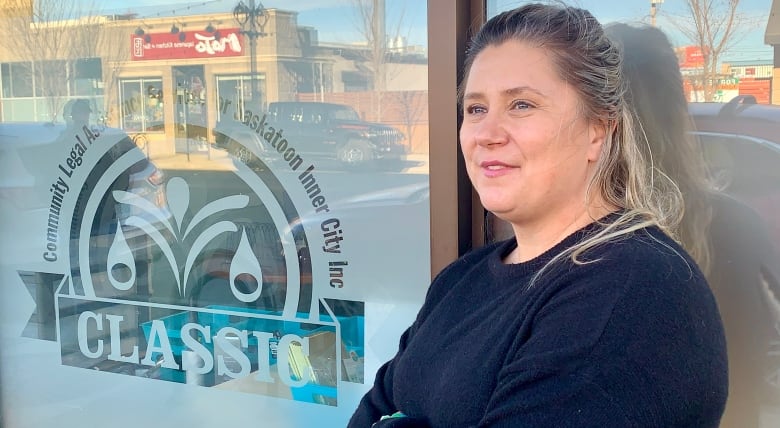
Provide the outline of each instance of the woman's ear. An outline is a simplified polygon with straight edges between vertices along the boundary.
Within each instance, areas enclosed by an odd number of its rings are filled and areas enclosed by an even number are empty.
[[[590,125],[589,134],[588,161],[595,162],[600,158],[603,145],[606,139],[607,132],[613,132],[615,125],[612,123],[607,123],[600,121],[595,121]]]

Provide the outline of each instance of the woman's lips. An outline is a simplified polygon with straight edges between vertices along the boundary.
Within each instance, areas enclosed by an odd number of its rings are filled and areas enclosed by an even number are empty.
[[[515,168],[502,162],[496,161],[485,161],[479,164],[484,174],[487,177],[496,177],[504,175],[508,173]]]

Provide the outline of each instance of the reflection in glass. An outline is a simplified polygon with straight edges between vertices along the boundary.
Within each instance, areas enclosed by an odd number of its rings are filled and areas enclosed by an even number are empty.
[[[120,83],[120,100],[122,112],[122,128],[129,132],[156,132],[164,131],[164,110],[162,80],[158,78],[144,78],[140,79],[123,79]]]
[[[402,327],[410,323],[429,283],[428,156],[426,2],[407,2],[408,13],[383,2],[342,0],[314,8],[263,1],[267,16],[253,59],[246,31],[231,12],[238,1],[140,7],[132,14],[121,9],[97,11],[80,4],[47,0],[33,2],[45,24],[30,22],[29,1],[13,0],[0,6],[0,12],[41,49],[0,49],[0,203],[2,235],[15,237],[1,246],[0,270],[10,287],[2,287],[3,408],[25,409],[8,426],[32,426],[31,415],[38,415],[44,425],[85,426],[97,419],[118,426],[182,424],[192,416],[198,425],[251,424],[261,419],[271,427],[308,427],[314,418],[325,426],[343,426],[356,404],[348,390],[362,387],[379,361],[388,359]],[[151,412],[114,412],[117,397],[129,397]],[[385,319],[380,341],[371,342],[366,319]],[[76,103],[89,106],[88,120],[75,124],[68,111]],[[58,39],[75,41],[79,49],[52,49]],[[166,397],[174,397],[163,414],[155,411]],[[388,23],[375,26],[361,11]]]
[[[258,99],[253,99],[252,92],[252,80],[251,75],[246,75],[228,76],[216,75],[218,103],[218,121],[231,118],[222,116],[233,110],[233,120],[243,120],[244,112],[248,110],[251,106],[260,106],[264,108],[267,102],[263,101],[266,93],[265,82],[265,75],[260,75],[256,76],[257,93]]]
[[[577,4],[607,22],[622,14],[620,21],[656,25],[665,32],[673,44],[682,77],[682,86],[695,127],[694,133],[706,162],[712,185],[718,192],[700,209],[687,211],[686,216],[702,220],[694,228],[709,224],[706,239],[712,255],[709,280],[720,308],[729,347],[730,384],[729,399],[721,427],[774,427],[780,424],[780,282],[780,254],[780,137],[780,108],[771,93],[773,63],[770,43],[776,43],[780,22],[767,17],[767,5],[751,2],[659,2],[632,3],[612,1],[584,1]],[[711,17],[705,24],[725,23],[729,5],[736,5],[736,32],[716,61],[705,67],[707,46],[701,47],[680,29],[680,23],[692,22],[691,10],[684,9],[694,3],[696,7],[712,7],[699,17]],[[633,88],[642,87],[639,104],[652,105],[668,126],[674,119],[667,116],[676,100],[663,98],[663,90],[673,80],[659,75],[663,67],[640,52],[650,46],[650,40],[639,40],[627,54],[636,56],[634,74],[642,76]],[[696,169],[694,163],[680,161],[689,157],[680,141],[674,141],[675,146],[660,148],[655,154],[656,163],[677,162],[670,175],[684,177]],[[491,214],[486,212],[486,241],[491,242],[511,236],[511,227]],[[490,17],[523,2],[509,0],[488,0],[487,11]],[[697,201],[696,195],[687,192],[688,201]],[[780,4],[776,0],[771,7],[773,13]],[[651,143],[660,144],[664,139],[656,137]],[[713,14],[721,14],[722,19],[712,19]],[[651,138],[652,130],[644,129]],[[681,183],[685,195],[686,183]]]

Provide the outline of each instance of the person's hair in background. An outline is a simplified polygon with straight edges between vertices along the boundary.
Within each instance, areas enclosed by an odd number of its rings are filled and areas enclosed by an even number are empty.
[[[624,54],[624,71],[629,83],[628,99],[636,114],[636,138],[642,141],[655,166],[678,184],[684,195],[685,210],[678,232],[682,244],[705,272],[718,302],[726,333],[729,362],[729,396],[721,424],[722,428],[754,428],[758,426],[764,382],[768,345],[773,333],[773,320],[761,290],[762,270],[771,269],[777,260],[765,227],[757,214],[742,203],[721,193],[711,183],[699,141],[690,133],[695,129],[690,118],[677,56],[666,34],[654,27],[611,24],[605,28],[609,37],[622,46]]]
[[[63,119],[68,127],[80,127],[89,124],[89,117],[92,112],[91,106],[89,100],[81,98],[77,99],[71,99],[66,102],[63,108]]]
[[[63,107],[62,112],[62,118],[65,123],[70,123],[72,119],[71,118],[71,113],[72,107],[76,100],[72,99],[67,101]]]
[[[635,137],[639,146],[656,170],[669,177],[679,188],[684,198],[684,213],[675,231],[678,238],[696,261],[703,272],[708,273],[710,266],[710,247],[708,233],[711,217],[710,195],[712,188],[708,179],[702,154],[694,138],[690,133],[693,129],[688,113],[677,55],[665,34],[655,27],[637,27],[618,23],[605,26],[606,33],[622,46],[624,76],[629,83],[626,98],[634,111]]]
[[[518,40],[547,49],[557,67],[551,71],[559,74],[560,78],[579,92],[581,102],[580,111],[585,120],[600,121],[608,131],[598,164],[589,189],[589,200],[594,194],[602,194],[607,204],[624,210],[620,218],[598,234],[557,257],[553,261],[570,255],[575,262],[581,262],[579,256],[589,248],[650,225],[656,225],[673,238],[683,214],[683,200],[679,188],[664,174],[647,167],[646,150],[638,145],[642,143],[635,138],[634,117],[625,102],[626,82],[622,75],[622,56],[603,31],[593,30],[602,26],[587,10],[570,7],[551,8],[544,4],[529,4],[490,20],[472,40],[465,58],[465,73],[462,82],[467,82],[473,60],[486,48],[511,40]],[[463,85],[459,89],[459,101],[463,101]]]
[[[76,99],[72,104],[70,108],[70,113],[71,119],[75,124],[80,125],[86,125],[89,121],[89,116],[92,112],[90,104],[88,100],[84,99]]]

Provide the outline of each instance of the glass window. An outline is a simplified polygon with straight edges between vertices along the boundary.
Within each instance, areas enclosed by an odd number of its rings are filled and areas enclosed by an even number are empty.
[[[103,79],[102,70],[102,63],[101,58],[86,58],[77,60],[72,63],[72,68],[70,72],[71,78],[71,95],[78,96],[97,96],[103,94],[103,85],[101,84]]]
[[[219,107],[218,111],[220,120],[223,114],[230,110],[243,113],[248,108],[252,106],[258,106],[262,108],[267,104],[263,101],[266,91],[266,80],[264,75],[257,75],[253,81],[252,75],[225,76],[219,75],[216,78]]]
[[[10,64],[0,64],[0,83],[2,86],[2,91],[4,98],[10,96],[12,87],[11,83],[10,72]]]
[[[346,92],[358,92],[367,90],[370,86],[369,77],[362,72],[349,71],[345,71],[342,76],[343,84]]]
[[[431,278],[428,117],[427,1],[387,2],[340,0],[313,5],[297,2],[164,2],[128,12],[122,1],[106,0],[98,11],[81,2],[38,0],[2,3],[0,36],[26,43],[0,48],[0,236],[0,315],[0,391],[3,427],[161,426],[177,425],[305,427],[344,426],[381,365],[393,355],[402,332],[415,318]],[[362,75],[359,86],[344,81],[344,72]]]
[[[64,109],[68,101],[77,97],[88,99],[95,107],[103,105],[103,85],[101,73],[101,63],[99,58],[88,58],[81,61],[53,60],[41,60],[29,62],[0,63],[0,80],[2,84],[2,101],[9,106],[35,105],[33,109],[4,109],[2,113],[5,121],[67,121],[67,113]],[[28,103],[16,103],[11,101],[26,97]],[[101,114],[105,116],[103,109],[99,109]]]
[[[19,99],[7,99],[2,101],[3,107],[3,120],[9,122],[26,121],[35,116],[35,100],[31,98],[23,98]]]
[[[162,80],[157,78],[121,80],[120,85],[120,97],[123,117],[122,128],[130,132],[160,132],[164,130],[164,108],[162,88]]]
[[[4,63],[2,66],[3,94],[3,98],[29,97],[33,97],[33,82],[31,64],[27,63]]]
[[[63,97],[69,95],[69,87],[71,70],[68,61],[64,60],[42,60],[33,62],[33,69],[35,77],[35,96],[40,97],[46,97],[52,99]]]

